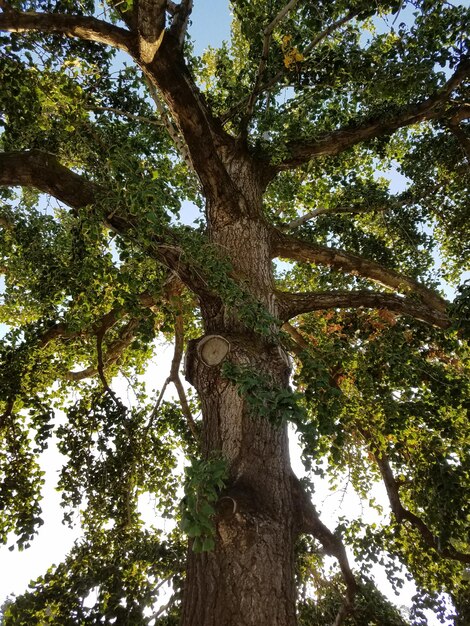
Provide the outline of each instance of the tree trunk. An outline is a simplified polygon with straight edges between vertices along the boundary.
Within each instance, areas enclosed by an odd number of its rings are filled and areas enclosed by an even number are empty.
[[[245,398],[240,396],[236,387],[222,376],[221,367],[225,359],[268,376],[279,388],[288,386],[290,368],[282,351],[245,328],[234,311],[224,308],[215,315],[202,311],[207,335],[188,346],[186,377],[196,388],[201,400],[203,419],[202,451],[205,458],[215,451],[228,461],[230,474],[229,483],[219,502],[215,523],[217,533],[216,546],[213,552],[195,553],[189,548],[181,625],[186,626],[295,626],[294,547],[296,528],[286,425],[276,425],[265,418],[254,415]],[[245,217],[236,222],[226,223],[211,233],[213,239],[230,257],[234,270],[249,286],[251,293],[264,304],[271,314],[276,315],[267,230],[262,222]]]

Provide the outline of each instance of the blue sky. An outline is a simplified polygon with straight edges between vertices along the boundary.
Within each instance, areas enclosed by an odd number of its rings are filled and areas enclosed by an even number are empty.
[[[230,33],[230,18],[229,3],[225,0],[196,0],[191,19],[191,25],[189,31],[195,42],[195,53],[200,54],[210,45],[214,47],[219,47],[223,40],[228,40]]]

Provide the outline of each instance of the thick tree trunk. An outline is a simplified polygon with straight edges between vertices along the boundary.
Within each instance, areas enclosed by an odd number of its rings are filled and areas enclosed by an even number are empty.
[[[194,345],[188,357],[191,372],[190,376],[201,397],[204,422],[203,446],[205,456],[215,451],[228,460],[230,469],[230,483],[220,499],[216,521],[217,541],[214,552],[199,554],[189,551],[186,578],[182,625],[187,626],[256,626],[290,626],[295,624],[295,596],[293,566],[293,546],[295,538],[295,525],[286,427],[273,425],[268,419],[252,415],[245,399],[240,396],[235,386],[224,379],[217,365],[207,366],[201,360]],[[224,336],[230,342],[230,360],[268,373],[282,386],[287,382],[285,362],[275,348],[262,350],[250,337],[245,345],[242,336]]]
[[[219,364],[216,356],[208,361],[203,350],[197,350],[201,340],[192,343],[188,349],[186,375],[190,383],[195,386],[201,399],[203,418],[203,454],[207,456],[216,451],[228,461],[230,472],[229,483],[219,502],[216,520],[217,539],[215,551],[199,554],[189,548],[181,625],[188,626],[295,626],[294,547],[296,528],[286,425],[276,425],[266,418],[255,416],[235,386],[222,376],[221,367],[225,359],[267,375],[280,388],[288,385],[289,367],[284,354],[275,345],[271,345],[245,328],[234,311],[224,308],[216,314],[203,311],[205,326],[209,335],[216,334],[213,351],[224,356]],[[212,239],[229,254],[235,271],[249,286],[251,293],[261,300],[272,315],[276,315],[267,230],[262,222],[245,217],[235,222],[220,221],[218,228],[213,228]]]

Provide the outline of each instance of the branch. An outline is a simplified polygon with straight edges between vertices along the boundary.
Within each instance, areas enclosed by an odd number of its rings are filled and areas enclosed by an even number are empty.
[[[49,194],[73,208],[79,209],[93,204],[106,194],[106,190],[61,165],[54,155],[36,150],[23,152],[0,153],[0,186],[19,186],[32,187]],[[144,248],[147,254],[173,271],[189,289],[201,296],[214,298],[202,276],[182,259],[182,249],[177,246],[177,237],[170,228],[161,226],[160,233],[155,232]],[[107,228],[129,239],[135,240],[133,233],[139,233],[139,221],[137,217],[127,214],[125,207],[118,206],[102,220]],[[142,247],[142,241],[137,241],[138,246]]]
[[[168,115],[162,102],[155,86],[145,77],[148,88],[151,96],[161,117],[162,123],[167,130],[176,147],[176,148],[188,166],[193,171],[195,171],[187,148],[183,139],[180,135],[177,129]]]
[[[282,231],[295,229],[308,221],[321,215],[332,215],[344,213],[351,214],[357,214],[375,211],[380,211],[382,212],[386,210],[385,208],[378,208],[374,206],[369,206],[366,205],[362,206],[340,207],[331,208],[323,207],[317,208],[295,219],[288,223],[281,226]]]
[[[458,561],[463,563],[470,564],[470,554],[463,553],[456,550],[452,547],[441,549],[439,540],[421,519],[403,506],[400,499],[398,484],[393,474],[388,458],[383,455],[374,455],[384,482],[392,511],[398,523],[400,524],[407,520],[419,532],[426,544],[435,550],[443,557]]]
[[[297,4],[298,0],[290,0],[279,12],[265,29],[264,32],[264,37],[261,57],[254,84],[253,90],[248,100],[247,107],[247,116],[251,116],[256,99],[256,97],[262,90],[259,89],[262,78],[267,64],[269,53],[269,48],[273,31],[292,8]]]
[[[229,120],[242,108],[247,106],[248,110],[252,109],[256,96],[273,88],[286,73],[286,67],[280,70],[270,79],[261,85],[260,80],[265,69],[262,65],[263,61],[267,62],[267,51],[265,55],[263,46],[263,52],[258,71],[258,76],[255,83],[255,87],[250,97],[239,102],[226,113],[221,118],[224,124]],[[356,17],[357,12],[351,12],[330,25],[320,32],[305,49],[303,53],[304,58],[317,45],[338,28]]]
[[[33,31],[40,31],[46,33],[55,33],[109,45],[129,53],[133,48],[133,35],[127,30],[93,17],[60,14],[56,13],[46,13],[7,11],[0,14],[0,31],[23,33]]]
[[[195,441],[199,441],[199,435],[196,424],[192,415],[183,385],[180,378],[179,371],[183,354],[184,344],[184,328],[183,317],[181,313],[178,313],[175,318],[175,349],[170,371],[170,380],[175,385],[182,410]]]
[[[66,372],[64,376],[65,380],[77,382],[86,378],[92,377],[99,375],[106,390],[110,392],[114,397],[114,393],[110,390],[103,373],[104,368],[114,363],[118,360],[125,350],[132,342],[135,336],[134,332],[140,322],[140,318],[132,318],[123,329],[118,339],[111,343],[105,355],[98,355],[98,367],[90,366],[82,370],[76,372],[72,371]],[[100,375],[100,367],[102,372],[103,376]],[[97,348],[99,343],[98,341]]]
[[[103,324],[96,336],[97,357],[98,365],[97,370],[99,378],[105,390],[111,397],[118,407],[123,407],[122,403],[118,397],[110,387],[107,381],[104,370],[104,364],[102,346],[103,340],[107,330],[106,324]],[[128,343],[123,342],[123,337],[120,337],[120,347],[117,353],[119,357]],[[130,327],[132,320],[131,320],[125,329],[129,331],[129,338],[133,339],[134,335]],[[111,362],[109,351],[106,356],[107,360],[107,364]],[[122,334],[126,335],[126,331]]]
[[[187,421],[190,430],[196,442],[200,440],[198,429],[191,412],[184,388],[179,373],[182,358],[184,349],[184,321],[181,313],[175,314],[175,326],[174,353],[170,368],[170,372],[161,390],[155,406],[151,414],[146,429],[147,433],[158,413],[159,408],[168,384],[173,383],[176,389],[183,414]]]
[[[444,106],[450,95],[470,73],[470,63],[469,59],[463,59],[459,64],[454,74],[437,93],[419,104],[414,104],[403,107],[399,113],[387,118],[383,115],[373,120],[330,132],[317,138],[304,141],[287,143],[286,149],[291,155],[277,166],[278,171],[298,166],[316,157],[336,155],[357,144],[374,138],[390,134],[400,128],[443,116]]]
[[[83,330],[72,331],[68,329],[67,325],[63,323],[56,324],[50,328],[41,336],[39,346],[41,348],[46,347],[52,341],[58,339],[63,339],[67,340],[90,335],[95,335],[102,329],[105,333],[114,326],[121,318],[127,314],[125,308],[113,308],[94,323],[89,331]],[[140,305],[145,308],[153,309],[157,303],[153,297],[149,292],[145,291],[138,296],[138,300]]]
[[[446,314],[415,301],[392,294],[363,290],[359,291],[342,291],[299,293],[293,293],[277,291],[276,296],[279,303],[280,311],[279,316],[282,321],[286,321],[303,313],[332,308],[357,308],[361,307],[379,309],[386,309],[395,313],[407,315],[436,327],[445,328],[450,327],[450,319]]]
[[[73,208],[80,208],[92,204],[95,200],[97,188],[94,184],[60,164],[54,155],[37,150],[32,150],[25,152],[12,152],[0,153],[0,186],[16,186],[33,187],[43,192],[51,195]]]
[[[345,24],[356,18],[358,11],[352,11],[346,15],[331,24],[318,34],[303,51],[302,55],[306,58],[309,53],[320,43],[336,30]],[[261,93],[273,87],[284,75],[286,71],[286,67],[275,73],[277,74],[259,88]]]
[[[146,64],[151,63],[157,53],[163,39],[165,31],[166,5],[166,0],[137,0],[137,26],[139,37],[139,51],[141,60]]]
[[[340,626],[344,620],[352,611],[354,607],[354,601],[357,590],[357,584],[349,564],[348,559],[344,545],[339,537],[330,531],[322,522],[314,506],[297,477],[292,476],[293,490],[299,523],[299,529],[301,533],[311,534],[321,543],[326,554],[334,556],[338,561],[346,587],[346,596],[334,622],[333,626]]]
[[[449,129],[454,135],[458,141],[462,149],[462,150],[468,161],[470,164],[470,138],[463,129],[457,122],[452,121],[447,124]]]
[[[113,107],[97,106],[86,107],[86,110],[93,111],[104,112],[108,112],[113,113],[119,116],[125,117],[131,120],[160,127],[164,126],[163,122],[159,120],[148,117],[132,114],[124,110]]]
[[[0,0],[0,7],[4,13],[14,13],[15,11],[8,2],[5,1],[7,0]]]
[[[189,21],[193,6],[193,0],[181,0],[179,5],[175,5],[171,2],[168,2],[168,9],[171,10],[174,16],[170,32],[178,42],[180,49],[182,48],[187,30]]]
[[[425,305],[441,314],[445,314],[447,303],[432,290],[414,280],[375,262],[354,254],[297,239],[276,230],[273,233],[273,257],[278,257],[324,265],[371,280],[385,287],[398,291],[409,292],[419,297]]]

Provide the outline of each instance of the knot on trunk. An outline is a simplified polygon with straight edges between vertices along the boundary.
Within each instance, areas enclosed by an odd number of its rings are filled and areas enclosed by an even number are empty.
[[[291,362],[286,352],[279,345],[267,345],[262,340],[251,336],[248,340],[246,336],[210,334],[197,339],[189,341],[185,359],[184,370],[185,377],[188,382],[200,390],[214,384],[221,380],[220,371],[224,362],[229,358],[234,364],[251,367],[256,371],[269,373],[272,378],[281,384],[288,384],[289,377],[291,372]]]

